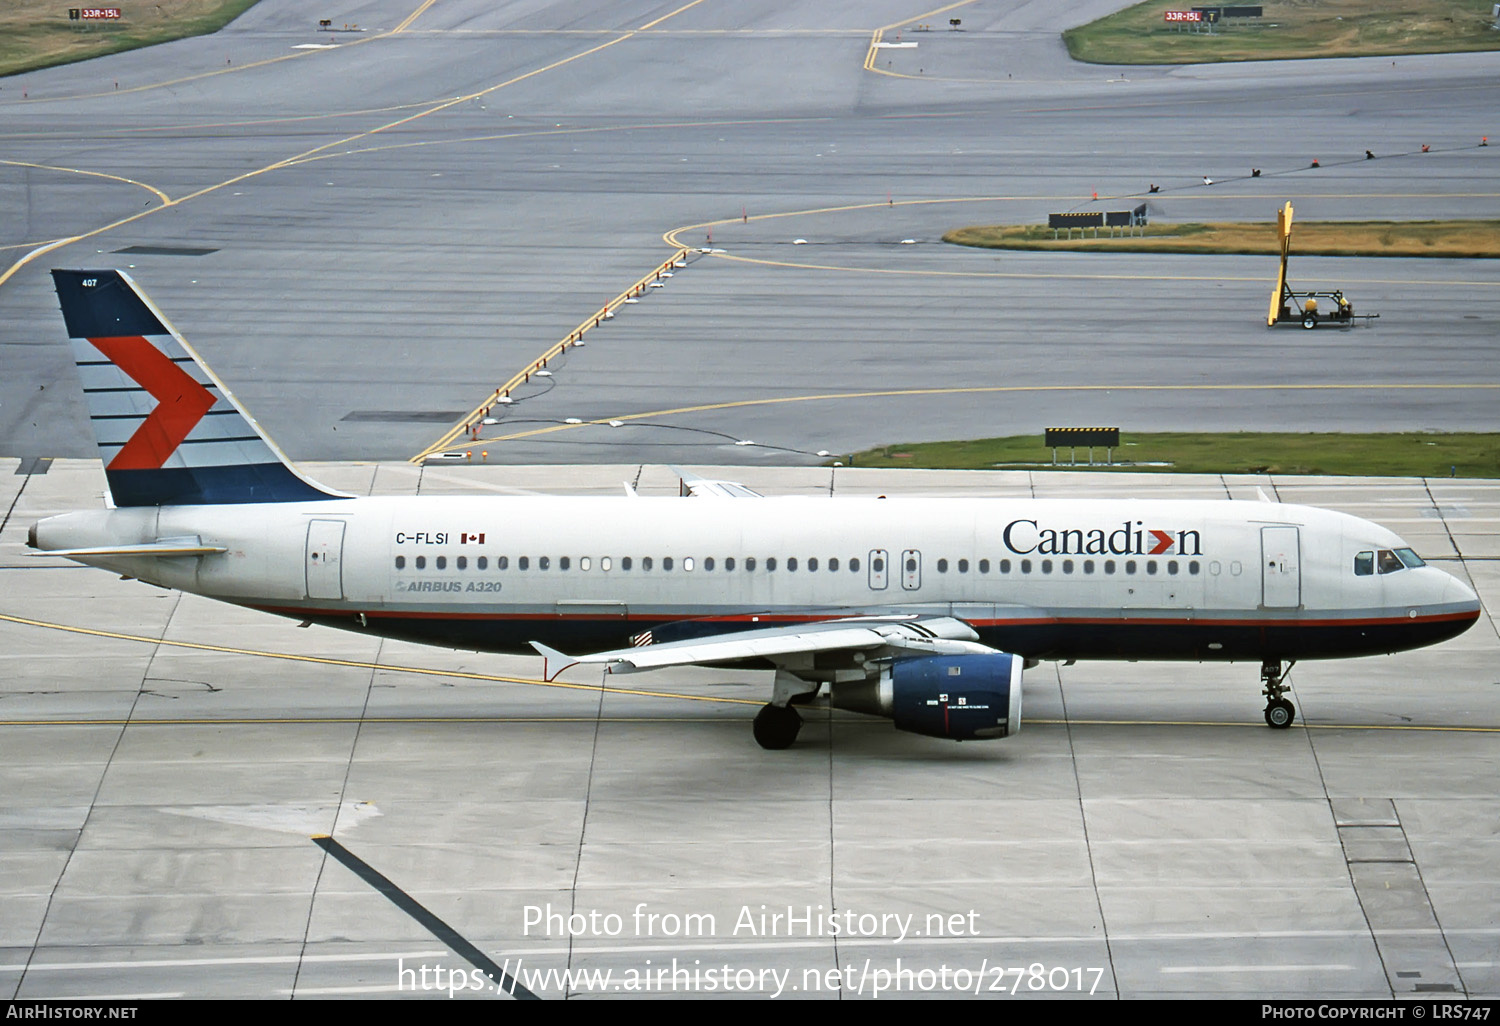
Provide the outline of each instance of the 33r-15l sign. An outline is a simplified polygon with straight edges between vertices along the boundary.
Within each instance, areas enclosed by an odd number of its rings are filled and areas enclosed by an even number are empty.
[[[69,9],[69,20],[116,20],[121,18],[121,8],[105,7],[107,8],[81,8]]]

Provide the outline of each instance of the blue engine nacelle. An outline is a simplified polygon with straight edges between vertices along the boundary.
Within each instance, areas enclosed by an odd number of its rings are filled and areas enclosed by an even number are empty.
[[[973,655],[929,656],[900,659],[883,668],[878,676],[862,681],[834,684],[829,702],[836,708],[892,718],[895,728],[928,736],[958,740],[1004,738],[1020,730],[1023,658],[1005,653]]]

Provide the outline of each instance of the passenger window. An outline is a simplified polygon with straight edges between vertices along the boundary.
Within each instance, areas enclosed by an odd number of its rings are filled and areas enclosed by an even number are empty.
[[[416,569],[425,569],[426,564],[426,560],[425,556],[418,555],[420,556],[415,557],[415,565]]]
[[[1011,561],[1008,559],[1002,559],[999,563],[999,572],[1003,574],[1008,574],[1011,570]]]
[[[1074,571],[1074,563],[1071,559],[1063,561],[1062,567],[1064,574],[1072,574]]]
[[[586,572],[590,570],[591,566],[591,561],[589,557],[580,557],[580,569]]]
[[[839,568],[839,561],[837,557],[833,557],[828,560],[827,569],[831,572],[837,572]]]
[[[648,556],[649,557],[643,557],[641,566],[642,566],[643,571],[651,571],[653,568],[653,558]]]
[[[685,557],[683,561],[683,570],[686,572],[691,572],[694,568],[694,560],[690,557]]]
[[[1031,561],[1028,559],[1024,559],[1020,561],[1020,573],[1027,574],[1031,572]]]
[[[1374,551],[1364,551],[1356,554],[1354,561],[1354,572],[1356,576],[1368,576],[1374,574]]]
[[[769,557],[765,560],[765,564],[767,572],[774,572],[776,569],[776,557]]]
[[[664,571],[670,571],[673,569],[674,565],[673,557],[665,557],[662,561],[662,566]]]
[[[507,556],[501,556],[497,558],[496,564],[498,569],[503,571],[508,569],[509,562]]]
[[[988,574],[990,571],[990,561],[987,559],[981,559],[978,564],[978,569],[981,574]]]
[[[725,562],[725,571],[731,571],[735,570],[736,562],[734,557],[726,557]]]
[[[937,569],[939,573],[946,573],[948,570],[948,560],[945,558],[940,558],[937,562]]]
[[[486,556],[481,556],[476,558],[476,566],[478,570],[483,571],[487,569],[488,561]]]
[[[860,566],[858,558],[851,558],[849,561],[849,571],[858,573]]]
[[[632,557],[627,556],[621,558],[621,570],[627,572],[632,570],[633,562]]]
[[[1085,574],[1093,574],[1095,571],[1095,562],[1092,560],[1085,560],[1083,564],[1083,570]]]
[[[960,559],[957,564],[958,573],[967,573],[969,570],[969,561],[966,559]]]
[[[399,570],[404,569],[406,562],[405,558],[402,554],[395,557],[395,568]]]
[[[463,556],[456,557],[456,569],[461,570],[465,570],[467,567],[467,557]]]
[[[563,556],[559,560],[559,566],[560,570],[566,571],[570,569],[570,557]]]
[[[787,560],[787,570],[790,572],[795,572],[798,567],[798,560],[794,557],[789,557]]]
[[[745,561],[745,568],[747,572],[753,572],[756,567],[756,561],[755,557],[747,557]]]
[[[810,572],[816,572],[818,568],[818,561],[816,557],[811,557],[807,559],[807,570]]]
[[[550,557],[546,556],[541,556],[538,560],[538,569],[541,571],[547,571],[550,567]]]
[[[436,569],[442,570],[446,568],[446,557],[441,555],[436,557],[435,562]],[[1386,572],[1383,569],[1382,572]]]
[[[607,572],[611,570],[612,566],[612,562],[610,557],[601,557],[600,562],[601,571]]]
[[[705,557],[703,564],[704,572],[712,572],[715,567],[715,561],[713,557]],[[732,569],[732,564],[727,568]]]

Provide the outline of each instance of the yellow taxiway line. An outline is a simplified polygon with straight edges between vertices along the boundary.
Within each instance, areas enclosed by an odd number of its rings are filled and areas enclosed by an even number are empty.
[[[765,703],[752,700],[676,693],[541,680],[456,670],[448,670],[269,651],[164,639],[57,623],[0,613],[0,621],[26,626],[88,636],[200,651],[315,664],[459,679],[490,683],[504,683],[629,696],[758,706]]]

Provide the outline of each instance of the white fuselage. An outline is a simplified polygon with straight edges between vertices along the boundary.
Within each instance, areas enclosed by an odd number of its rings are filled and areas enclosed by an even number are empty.
[[[1401,539],[1378,525],[1341,513],[1267,502],[1106,500],[784,498],[389,497],[268,504],[129,508],[68,514],[38,524],[38,548],[73,549],[194,538],[227,551],[197,557],[89,557],[84,561],[168,587],[320,622],[478,649],[519,650],[531,639],[612,648],[653,627],[659,640],[707,621],[718,631],[865,612],[941,613],[966,619],[990,645],[1037,658],[1296,658],[1394,651],[1457,634],[1478,615],[1474,593],[1446,573],[1424,566],[1360,575],[1355,569],[1358,554],[1402,548]]]

